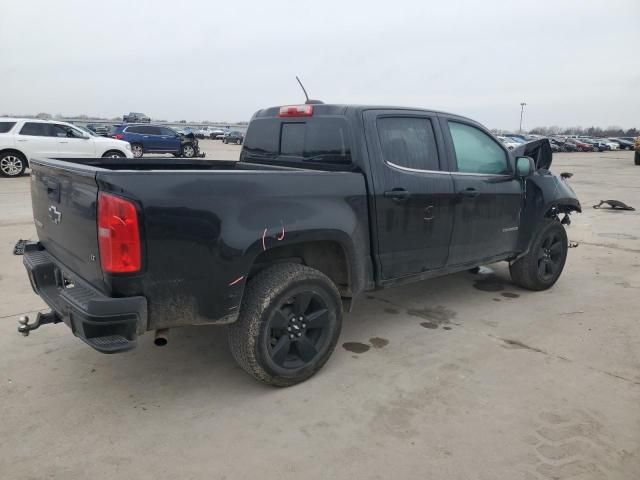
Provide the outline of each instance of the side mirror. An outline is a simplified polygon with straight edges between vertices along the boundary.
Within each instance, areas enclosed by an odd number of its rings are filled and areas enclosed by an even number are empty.
[[[535,162],[531,157],[525,156],[517,156],[515,162],[515,172],[516,177],[520,178],[524,178],[529,176],[534,173],[536,169]]]

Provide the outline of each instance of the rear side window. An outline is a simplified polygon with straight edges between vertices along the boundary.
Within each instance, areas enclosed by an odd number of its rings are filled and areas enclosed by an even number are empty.
[[[262,119],[254,120],[250,125],[246,135],[244,146],[245,157],[247,161],[263,159],[280,160],[286,162],[308,162],[339,165],[351,163],[351,155],[346,121],[341,118],[318,117],[304,122],[289,122],[276,119]]]
[[[397,166],[421,170],[439,170],[439,162],[433,127],[429,118],[407,117],[382,117],[377,120],[377,128],[384,160]]]
[[[20,135],[35,136],[54,136],[49,128],[49,124],[45,123],[35,122],[26,122],[20,131]]]
[[[458,168],[458,172],[485,174],[501,174],[508,173],[508,166],[507,155],[504,149],[490,136],[476,127],[456,122],[448,122],[451,135],[455,150]]]
[[[6,133],[10,131],[13,127],[15,124],[15,122],[0,122],[0,133]]]

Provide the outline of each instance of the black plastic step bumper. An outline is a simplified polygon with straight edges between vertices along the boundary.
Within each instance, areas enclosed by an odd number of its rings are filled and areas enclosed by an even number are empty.
[[[135,297],[113,298],[100,293],[60,264],[37,243],[30,243],[25,246],[23,262],[34,290],[49,306],[59,319],[70,327],[74,334],[96,350],[105,353],[115,353],[130,350],[136,346],[138,334],[146,331],[147,319],[147,302],[145,297]],[[57,323],[55,320],[45,323]]]

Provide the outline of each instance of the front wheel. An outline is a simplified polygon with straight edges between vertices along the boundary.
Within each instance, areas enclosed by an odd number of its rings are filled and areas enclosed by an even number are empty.
[[[189,144],[185,144],[182,148],[182,156],[186,158],[191,158],[195,156],[195,149],[193,145]]]
[[[342,322],[342,305],[340,296],[333,282],[319,271],[299,264],[278,264],[263,270],[250,280],[246,288],[238,320],[227,328],[230,348],[235,359],[242,368],[256,379],[267,384],[281,387],[294,385],[309,378],[322,368],[332,353],[338,340]]]
[[[21,154],[17,153],[9,152],[0,155],[0,175],[6,177],[18,177],[24,174],[27,164],[26,159]]]
[[[116,150],[112,150],[105,153],[102,157],[103,158],[123,158],[126,156],[121,152]]]
[[[511,277],[514,283],[524,288],[535,291],[546,290],[555,284],[563,270],[566,260],[568,249],[568,241],[565,229],[559,221],[551,219],[544,219],[540,226],[528,253],[510,265]]]

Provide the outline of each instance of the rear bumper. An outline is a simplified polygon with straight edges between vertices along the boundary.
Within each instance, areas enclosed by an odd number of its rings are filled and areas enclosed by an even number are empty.
[[[37,243],[30,243],[25,246],[23,262],[34,290],[63,322],[69,326],[74,334],[95,349],[103,353],[115,353],[130,350],[136,346],[138,335],[146,330],[147,320],[147,300],[143,297],[112,298],[100,293],[75,275],[50,255]]]

